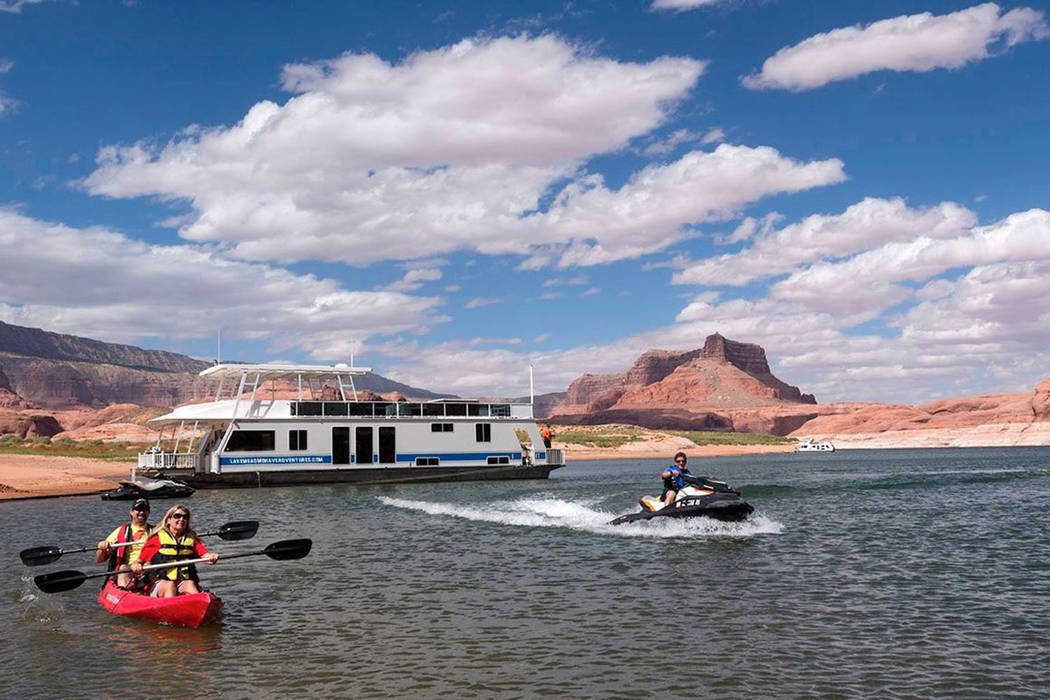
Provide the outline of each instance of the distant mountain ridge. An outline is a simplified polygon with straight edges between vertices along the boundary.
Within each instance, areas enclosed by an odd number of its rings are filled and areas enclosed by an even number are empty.
[[[45,331],[41,329],[18,326],[0,322],[0,352],[44,359],[106,364],[153,371],[198,373],[208,367],[210,363],[169,351],[149,350],[129,345],[109,343],[88,338]]]
[[[148,350],[129,345],[117,344],[0,322],[0,385],[30,404],[41,408],[58,410],[79,407],[96,408],[113,404],[132,404],[157,407],[171,407],[200,397],[206,385],[197,375],[213,364],[169,351]],[[354,379],[356,388],[381,393],[399,392],[405,396],[422,399],[445,398],[450,396],[406,385],[370,372]]]

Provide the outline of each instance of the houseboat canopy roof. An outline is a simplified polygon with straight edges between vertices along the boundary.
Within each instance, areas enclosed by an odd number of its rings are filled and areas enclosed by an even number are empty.
[[[298,377],[319,376],[323,377],[346,376],[359,376],[370,372],[372,368],[362,367],[352,367],[342,363],[331,366],[319,365],[271,364],[248,364],[224,363],[210,367],[200,372],[200,376],[211,379],[219,379],[238,378],[244,374],[257,374],[267,379],[294,379]]]

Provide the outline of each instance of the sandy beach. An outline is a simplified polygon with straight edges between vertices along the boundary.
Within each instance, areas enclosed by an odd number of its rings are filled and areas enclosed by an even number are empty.
[[[131,464],[125,462],[50,456],[0,454],[0,500],[8,500],[93,494],[116,488],[119,480],[128,477]],[[589,448],[578,445],[564,445],[555,441],[554,446],[565,450],[567,462],[594,459],[633,459],[664,458],[669,461],[676,451],[682,448],[692,460],[707,457],[792,452],[792,445],[725,445],[698,447],[694,445],[684,448],[673,441],[641,442],[608,449]]]
[[[127,478],[131,465],[125,462],[66,457],[31,455],[0,454],[0,500],[49,497],[100,493],[118,487],[118,479]]]

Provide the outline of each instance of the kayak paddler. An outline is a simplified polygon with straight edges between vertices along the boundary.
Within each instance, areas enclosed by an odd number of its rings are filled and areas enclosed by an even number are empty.
[[[101,563],[109,560],[107,570],[127,572],[118,574],[115,578],[118,586],[125,589],[131,587],[133,580],[131,572],[131,564],[138,561],[138,556],[148,536],[151,527],[148,522],[150,507],[149,501],[143,497],[135,500],[130,509],[130,522],[120,525],[105,539],[97,544],[96,562]],[[111,546],[123,542],[137,542],[137,544],[118,547]]]
[[[214,564],[219,559],[219,554],[209,552],[192,528],[190,508],[179,503],[169,508],[163,519],[154,529],[139,554],[138,560],[131,568],[134,573],[141,574],[143,565],[155,564],[201,558],[207,559],[209,564]],[[171,597],[181,594],[200,593],[199,581],[194,564],[168,569],[151,570],[147,579],[146,593],[154,597]]]

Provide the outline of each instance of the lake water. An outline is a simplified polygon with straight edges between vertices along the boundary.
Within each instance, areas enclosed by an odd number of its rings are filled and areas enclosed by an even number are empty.
[[[198,492],[188,501],[200,530],[233,520],[256,519],[263,523],[254,541],[208,543],[219,553],[249,552],[279,539],[313,537],[314,551],[300,562],[251,557],[202,568],[203,581],[227,603],[221,621],[198,630],[168,628],[109,615],[97,605],[95,579],[72,591],[48,596],[34,589],[31,575],[61,569],[98,570],[87,554],[69,554],[50,567],[25,568],[17,551],[33,545],[85,546],[104,536],[127,511],[127,504],[86,497],[0,503],[0,559],[5,565],[0,603],[0,696],[126,696],[271,697],[276,696],[569,697],[1050,697],[1050,448],[864,451],[691,460],[692,472],[716,476],[739,488],[757,510],[750,522],[652,521],[616,527],[605,524],[617,514],[636,510],[638,495],[658,492],[663,460],[580,461],[540,481],[353,487],[344,485]]]

